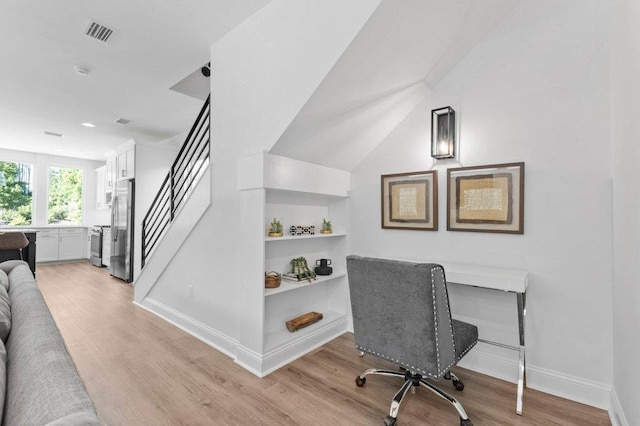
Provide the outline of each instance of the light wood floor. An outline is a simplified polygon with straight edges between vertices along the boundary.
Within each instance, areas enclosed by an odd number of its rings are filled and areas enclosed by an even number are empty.
[[[353,346],[352,336],[348,333],[261,380],[237,365],[225,355],[131,303],[133,295],[131,286],[109,276],[105,270],[83,262],[38,266],[36,272],[39,286],[64,338],[81,377],[102,421],[108,425],[382,425],[392,397],[402,383],[391,378],[371,375],[363,389],[356,387],[353,379],[367,368],[385,366],[384,362],[372,357],[359,358]],[[523,416],[515,415],[515,385],[467,370],[454,370],[466,385],[464,392],[457,393],[448,382],[441,385],[458,398],[475,425],[610,425],[607,412],[526,388]],[[448,403],[422,388],[414,395],[408,395],[398,417],[398,425],[459,425],[458,414]]]

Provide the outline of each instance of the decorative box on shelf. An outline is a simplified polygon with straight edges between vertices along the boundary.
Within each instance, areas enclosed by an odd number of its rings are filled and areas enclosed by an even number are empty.
[[[291,226],[290,229],[290,234],[293,235],[315,235],[315,226],[313,225],[307,226],[303,226],[297,225],[299,226]]]

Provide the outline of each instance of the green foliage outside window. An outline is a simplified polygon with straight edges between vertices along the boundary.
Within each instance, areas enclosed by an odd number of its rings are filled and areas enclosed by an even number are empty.
[[[32,225],[32,200],[31,177],[31,165],[24,163],[6,162],[0,161],[0,225],[10,225],[15,226],[28,225]]]
[[[49,174],[48,216],[48,224],[74,225],[82,223],[82,170],[74,168],[69,168],[49,167]]]

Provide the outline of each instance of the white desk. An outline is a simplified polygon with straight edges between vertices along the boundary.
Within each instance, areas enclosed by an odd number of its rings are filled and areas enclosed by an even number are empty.
[[[519,352],[519,363],[516,410],[517,414],[522,415],[523,394],[525,383],[525,327],[526,305],[526,292],[528,284],[528,272],[523,270],[496,268],[454,263],[441,263],[444,268],[447,282],[515,293],[517,301],[517,309],[519,329],[519,347],[481,339],[479,341],[509,349]]]

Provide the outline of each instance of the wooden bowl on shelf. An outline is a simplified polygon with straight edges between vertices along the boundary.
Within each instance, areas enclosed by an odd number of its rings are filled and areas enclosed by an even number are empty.
[[[274,271],[270,271],[272,272],[265,273],[265,288],[276,288],[280,286],[281,282],[281,274],[278,273]]]

